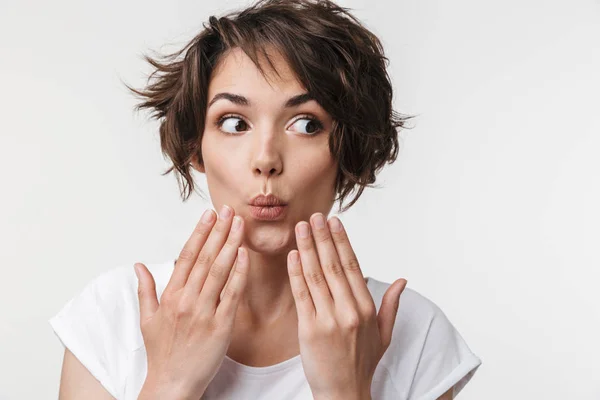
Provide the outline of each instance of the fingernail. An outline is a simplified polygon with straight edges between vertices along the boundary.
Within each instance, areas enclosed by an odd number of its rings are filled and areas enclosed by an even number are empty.
[[[291,260],[293,264],[297,264],[299,261],[299,257],[298,252],[292,252],[290,256]]]
[[[213,213],[211,209],[207,209],[203,214],[201,220],[204,224],[211,222],[213,217]]]
[[[221,219],[225,219],[229,217],[231,214],[231,210],[227,205],[223,205],[223,206],[219,214]]]
[[[333,217],[329,220],[330,222],[330,227],[331,231],[336,232],[341,232],[342,230],[342,226],[340,221],[337,217]]]
[[[308,226],[309,225],[305,223],[301,223],[298,228],[298,233],[301,238],[307,238],[309,234]]]
[[[239,228],[241,225],[241,217],[237,216],[235,216],[233,220],[232,228],[232,232],[236,232]]]
[[[317,214],[315,218],[314,219],[315,226],[319,229],[323,229],[324,227],[325,222],[324,218],[322,214]]]

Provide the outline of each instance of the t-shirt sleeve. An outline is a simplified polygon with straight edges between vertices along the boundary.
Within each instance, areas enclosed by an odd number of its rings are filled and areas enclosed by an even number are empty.
[[[54,332],[64,347],[68,348],[75,356],[114,398],[119,399],[118,381],[119,365],[118,355],[123,353],[121,345],[113,333],[114,331],[111,327],[114,323],[111,311],[111,286],[115,284],[115,271],[108,271],[96,277],[71,299],[67,302],[59,312],[48,320]]]
[[[430,320],[416,369],[411,386],[409,400],[435,400],[452,388],[455,397],[471,379],[482,362],[470,349],[460,334],[439,307],[432,303],[434,312]]]

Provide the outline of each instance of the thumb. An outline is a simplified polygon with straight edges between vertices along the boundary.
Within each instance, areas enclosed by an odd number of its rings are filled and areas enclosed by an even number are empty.
[[[134,269],[138,278],[138,294],[140,310],[140,322],[142,323],[152,317],[158,308],[159,306],[156,291],[155,281],[152,275],[144,264],[136,263]]]
[[[404,279],[399,279],[392,284],[387,290],[383,297],[381,306],[377,318],[378,325],[381,339],[385,349],[387,349],[391,341],[392,333],[399,305],[400,296],[406,287],[407,281]]]

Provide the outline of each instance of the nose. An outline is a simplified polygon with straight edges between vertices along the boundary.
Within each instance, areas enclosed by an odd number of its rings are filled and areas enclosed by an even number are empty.
[[[255,175],[269,177],[281,174],[283,166],[281,150],[282,152],[281,137],[284,135],[279,135],[275,132],[263,132],[260,134],[256,135],[256,139],[253,147],[252,166]]]

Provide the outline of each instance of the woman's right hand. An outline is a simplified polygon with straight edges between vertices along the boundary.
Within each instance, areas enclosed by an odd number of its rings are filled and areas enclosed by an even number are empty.
[[[160,306],[157,297],[154,278],[145,266],[139,263],[138,292],[140,308],[140,325],[147,353],[148,373],[142,392],[160,392],[168,398],[190,398],[199,399],[218,371],[231,341],[234,320],[240,297],[246,285],[249,265],[247,250],[241,247],[245,223],[230,207],[224,206],[215,225],[215,214],[210,208],[206,211],[180,253],[171,277],[161,297]],[[235,260],[235,269],[228,284],[227,282]]]

